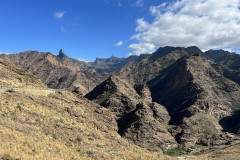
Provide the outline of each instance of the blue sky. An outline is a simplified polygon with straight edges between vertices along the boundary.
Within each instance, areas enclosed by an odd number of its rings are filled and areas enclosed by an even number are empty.
[[[136,20],[140,17],[145,17],[150,20],[152,17],[149,13],[149,6],[152,5],[158,4],[162,1],[150,0],[144,2],[144,6],[135,4],[138,1],[132,0],[125,0],[121,1],[109,0],[0,0],[0,52],[16,53],[28,50],[48,51],[57,54],[60,48],[71,57],[94,60],[97,57],[110,57],[112,54],[124,58],[130,51],[127,46],[131,42],[127,42],[130,36],[134,34],[136,25]],[[115,46],[119,41],[123,41],[123,46]],[[56,18],[56,13],[60,14],[60,17]],[[61,13],[65,14],[61,17]]]
[[[70,57],[82,59],[93,60],[97,57],[104,58],[114,55],[120,57],[125,57],[130,54],[135,54],[150,53],[159,47],[166,46],[181,46],[185,47],[195,45],[204,50],[219,48],[238,52],[240,47],[240,13],[239,8],[240,0],[190,0],[169,1],[163,0],[0,0],[0,52],[15,53],[22,52],[28,50],[35,50],[57,54],[60,48]]]

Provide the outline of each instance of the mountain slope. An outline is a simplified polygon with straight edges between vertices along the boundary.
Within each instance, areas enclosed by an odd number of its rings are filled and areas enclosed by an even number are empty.
[[[234,70],[239,70],[240,68],[240,62],[239,64],[240,59],[240,55],[235,53],[227,52],[229,51],[219,50],[210,50],[205,52],[204,51],[203,55],[205,58],[213,61],[216,63],[218,63],[226,66]]]
[[[239,84],[240,86],[240,70],[234,70],[227,67],[227,66],[216,63],[211,63],[212,67],[218,72],[225,77]]]
[[[160,71],[166,68],[175,62],[180,58],[185,55],[194,54],[199,54],[203,53],[196,47],[190,47],[186,48],[178,47],[163,47],[161,48],[160,48],[155,52],[150,55],[150,56],[146,57],[140,61],[134,61],[130,62],[120,69],[120,71],[116,72],[116,76],[117,75],[122,78],[133,84],[136,83],[146,83],[158,75]]]
[[[186,146],[189,146],[197,144],[211,145],[216,144],[227,143],[227,141],[231,141],[231,136],[227,134],[226,135],[222,133],[222,127],[218,124],[219,118],[225,117],[240,109],[240,89],[239,85],[224,77],[214,70],[214,68],[205,60],[200,56],[184,56],[172,65],[161,72],[158,77],[149,82],[150,89],[152,94],[153,100],[165,106],[169,112],[173,124],[178,125],[172,132],[175,136],[178,142]]]
[[[110,109],[116,115],[116,119],[118,123],[118,131],[121,136],[128,139],[132,141],[136,144],[147,149],[157,151],[165,150],[171,148],[176,147],[176,143],[174,139],[168,132],[166,126],[168,123],[170,117],[164,107],[156,103],[152,103],[150,93],[148,89],[145,85],[137,84],[134,87],[125,81],[115,76],[110,76],[109,78],[99,85],[86,95],[87,98],[105,107]]]
[[[81,63],[80,65],[72,62],[64,57],[60,58],[55,56],[48,52],[46,53],[35,51],[28,51],[17,54],[4,55],[0,55],[0,59],[1,58],[13,64],[20,66],[20,67],[29,71],[40,78],[48,87],[53,88],[66,88],[70,90],[75,91],[79,93],[84,94],[91,90],[94,87],[101,81],[102,77],[101,75],[97,73],[94,69],[88,69]]]
[[[18,158],[26,160],[37,159],[112,159],[160,159],[163,157],[161,153],[150,152],[133,144],[120,137],[117,132],[117,124],[115,120],[115,116],[109,110],[98,105],[84,98],[79,97],[70,92],[50,89],[46,88],[36,77],[4,61],[0,60],[1,74],[0,81],[8,82],[4,88],[0,83],[0,157],[3,159],[9,159]],[[23,81],[18,81],[20,76]]]
[[[95,58],[97,59],[93,62],[87,63],[90,64],[92,68],[96,69],[98,72],[103,73],[108,73],[116,71],[120,69],[127,63],[130,61],[139,61],[143,59],[148,56],[150,56],[147,54],[143,54],[139,56],[134,55],[126,58],[120,58],[113,56],[112,56],[109,58]]]
[[[45,86],[37,77],[32,75],[32,74],[21,69],[1,59],[0,60],[0,71],[1,69],[0,75],[1,79],[0,80],[0,85],[3,87],[11,86],[22,87],[27,87],[25,86],[32,87],[40,87],[44,88]]]

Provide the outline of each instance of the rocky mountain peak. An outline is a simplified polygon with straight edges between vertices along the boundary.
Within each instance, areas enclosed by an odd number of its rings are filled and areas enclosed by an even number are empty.
[[[148,60],[153,61],[157,60],[159,58],[166,56],[166,55],[171,53],[173,52],[177,52],[181,53],[184,52],[190,55],[195,54],[201,54],[202,52],[199,48],[195,46],[188,47],[184,48],[186,47],[175,47],[168,46],[164,47],[161,47],[155,52],[151,55],[149,56]]]
[[[56,56],[63,59],[64,58],[68,58],[68,57],[64,52],[63,54],[63,49],[60,49],[59,54]]]

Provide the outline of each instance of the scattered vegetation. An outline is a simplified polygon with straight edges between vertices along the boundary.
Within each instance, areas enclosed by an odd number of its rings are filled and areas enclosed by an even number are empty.
[[[3,160],[19,160],[21,159],[17,158],[16,159],[11,157],[9,154],[5,154],[1,156],[0,159]]]
[[[191,150],[182,146],[183,145],[178,145],[178,147],[170,149],[169,149],[165,151],[164,152],[165,155],[174,156],[178,156],[185,155],[191,152]]]
[[[17,109],[19,109],[19,111],[22,111],[22,108],[20,104],[17,104]]]
[[[1,124],[7,124],[7,127],[0,125],[0,157],[6,153],[6,155],[12,155],[9,157],[5,156],[5,160],[7,160],[13,157],[18,157],[25,160],[36,159],[69,159],[69,157],[75,159],[136,159],[140,154],[142,159],[161,159],[162,154],[148,151],[135,145],[120,137],[114,127],[116,124],[114,117],[109,111],[105,110],[101,111],[101,114],[95,111],[101,109],[97,104],[84,100],[86,99],[76,98],[74,94],[64,91],[60,93],[56,92],[37,91],[37,94],[33,94],[38,89],[32,89],[27,92],[23,89],[19,89],[14,92],[0,92],[0,102],[2,102],[0,108],[0,120]],[[71,106],[66,110],[66,106]]]

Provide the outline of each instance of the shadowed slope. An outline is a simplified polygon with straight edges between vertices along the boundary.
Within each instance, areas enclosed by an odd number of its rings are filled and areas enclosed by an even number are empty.
[[[146,86],[141,84],[137,84],[133,86],[121,79],[116,76],[110,76],[109,78],[95,88],[91,92],[86,95],[86,97],[103,106],[110,109],[116,116],[118,124],[118,131],[121,136],[126,138],[132,141],[136,144],[142,147],[146,148],[150,150],[164,150],[175,147],[176,143],[172,136],[167,132],[166,125],[170,120],[167,112],[164,107],[156,103],[152,103],[150,92]]]

